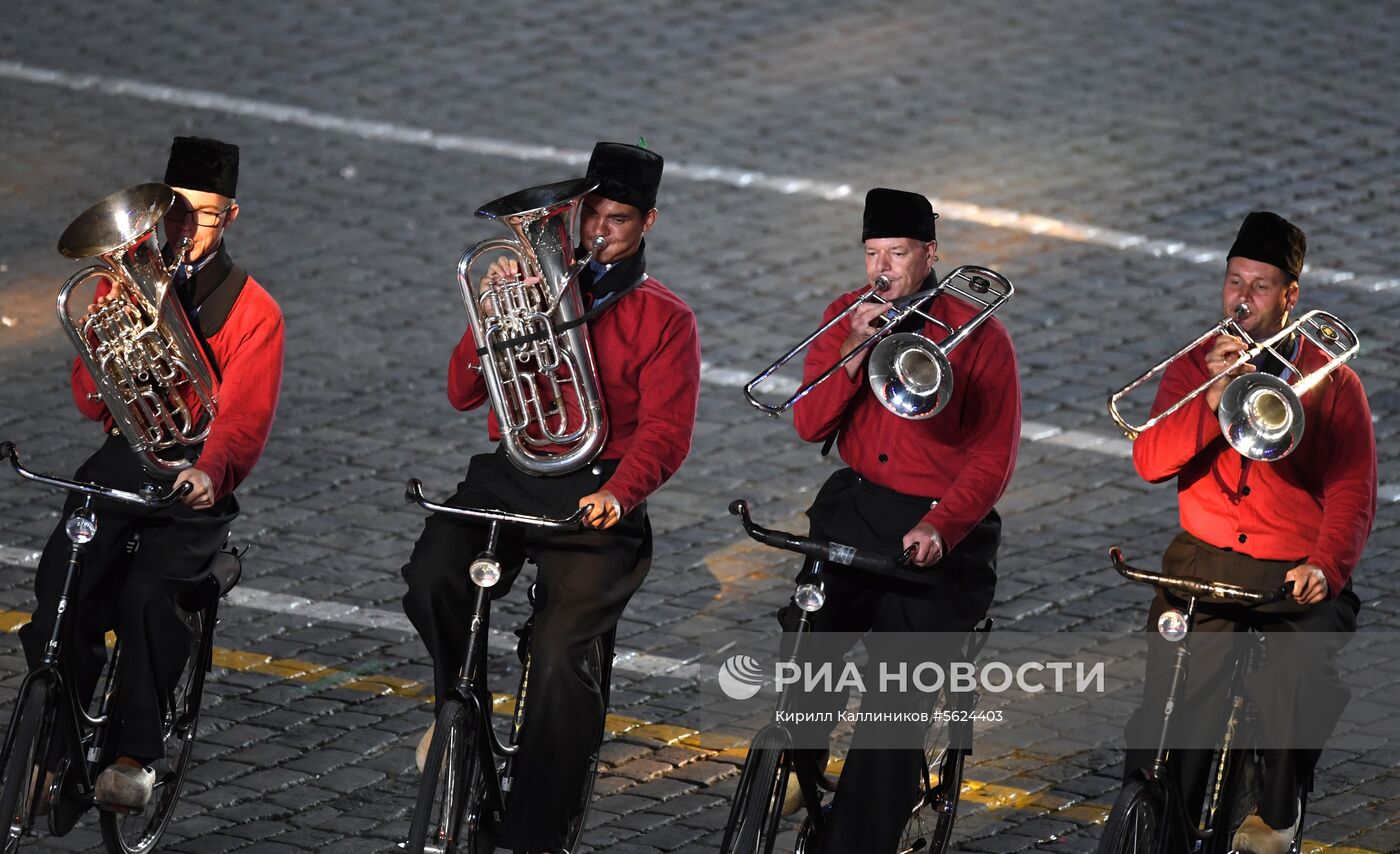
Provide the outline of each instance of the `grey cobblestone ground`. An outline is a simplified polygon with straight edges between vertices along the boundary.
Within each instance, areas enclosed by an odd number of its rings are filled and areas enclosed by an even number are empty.
[[[445,493],[485,439],[481,418],[453,413],[442,395],[445,360],[462,327],[451,268],[466,243],[497,234],[469,218],[476,204],[524,185],[569,176],[576,168],[329,124],[267,105],[470,138],[585,152],[594,139],[644,137],[674,163],[795,176],[855,188],[849,200],[677,174],[663,186],[662,218],[648,248],[652,269],[697,309],[708,364],[750,373],[808,329],[830,296],[859,282],[859,198],[871,184],[907,186],[944,199],[1117,229],[1145,240],[1122,249],[946,214],[939,227],[944,266],[976,262],[1004,271],[1020,289],[1003,313],[1020,355],[1027,421],[1112,438],[1103,394],[1213,322],[1219,262],[1200,264],[1171,244],[1224,250],[1244,212],[1270,206],[1306,228],[1314,265],[1354,273],[1359,284],[1304,285],[1304,301],[1349,319],[1367,344],[1358,365],[1375,414],[1384,502],[1357,582],[1366,630],[1399,629],[1396,423],[1400,400],[1395,291],[1368,289],[1397,271],[1397,27],[1384,4],[1003,2],[942,4],[763,2],[548,5],[527,14],[513,4],[252,3],[196,6],[61,1],[11,10],[0,42],[0,238],[0,436],[20,442],[34,466],[70,471],[97,440],[72,409],[66,386],[68,347],[52,319],[52,296],[70,269],[51,247],[74,214],[108,191],[159,175],[172,133],[216,134],[243,145],[242,216],[230,240],[236,254],[282,304],[288,323],[288,367],[274,440],[244,490],[237,537],[254,545],[244,585],[264,591],[397,611],[400,567],[422,522],[397,499],[409,474]],[[405,834],[416,781],[410,749],[429,717],[422,699],[362,690],[354,676],[428,679],[420,644],[404,632],[227,606],[218,643],[229,650],[328,666],[344,676],[296,681],[233,666],[216,670],[191,787],[165,845],[171,851],[389,851]],[[784,425],[756,415],[730,386],[706,384],[692,459],[651,504],[658,560],[620,629],[621,647],[689,661],[769,634],[793,564],[741,541],[724,505],[742,494],[768,519],[794,520],[828,467]],[[995,617],[1004,627],[1113,631],[1138,624],[1147,597],[1112,578],[1102,554],[1114,542],[1147,562],[1173,535],[1172,491],[1139,483],[1126,458],[1072,445],[1024,441],[1015,481],[1000,507],[1007,523]],[[615,723],[648,722],[707,734],[680,744],[662,727],[625,731],[606,744],[588,844],[618,854],[714,851],[740,760],[707,736],[729,726],[692,681],[622,670],[614,686]],[[957,833],[959,851],[1092,851],[1120,760],[1111,723],[1049,719],[1046,751],[979,748]],[[1308,838],[1375,852],[1400,851],[1400,749],[1343,744],[1325,754]],[[55,521],[56,498],[10,482],[0,492],[0,545],[36,549]],[[111,91],[119,79],[244,99],[203,110]],[[27,610],[31,570],[0,566],[0,612]],[[16,640],[0,639],[0,700],[8,703],[23,667]],[[99,845],[94,822],[62,840],[38,840],[34,850],[90,850]],[[1393,714],[1395,672],[1369,673],[1367,699]],[[58,83],[16,77],[13,64],[70,75]],[[498,625],[519,622],[524,605],[511,601]],[[509,655],[492,664],[508,690]]]

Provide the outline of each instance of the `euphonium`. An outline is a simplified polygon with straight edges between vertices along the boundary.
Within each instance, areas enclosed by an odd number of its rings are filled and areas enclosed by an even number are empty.
[[[536,475],[560,475],[588,464],[602,448],[607,436],[607,421],[590,340],[584,325],[584,308],[575,278],[602,243],[601,237],[583,258],[574,259],[577,211],[583,197],[598,185],[593,179],[578,179],[523,189],[489,203],[476,212],[478,217],[497,220],[511,230],[515,237],[481,241],[468,248],[458,263],[457,272],[470,328],[482,355],[480,367],[500,428],[507,457],[521,470]],[[487,282],[485,289],[472,279],[470,268],[482,255],[501,251],[517,257],[523,275],[519,279]],[[550,445],[563,451],[542,450]]]
[[[61,323],[96,384],[97,392],[144,468],[154,476],[170,476],[192,465],[190,448],[200,445],[207,437],[216,414],[217,387],[207,359],[178,300],[169,293],[176,262],[167,266],[162,256],[156,228],[176,201],[173,189],[161,183],[147,183],[110,195],[74,220],[59,238],[58,252],[72,259],[95,258],[101,262],[84,268],[68,279],[57,296],[57,311]],[[113,287],[104,303],[76,322],[67,307],[74,288],[94,278],[106,278]]]

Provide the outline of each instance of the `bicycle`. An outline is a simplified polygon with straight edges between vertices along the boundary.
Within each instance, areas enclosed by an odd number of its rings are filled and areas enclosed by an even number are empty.
[[[1113,804],[1097,849],[1100,854],[1173,854],[1196,852],[1203,854],[1230,854],[1233,834],[1255,805],[1261,765],[1249,741],[1253,710],[1243,691],[1244,676],[1260,664],[1265,640],[1261,634],[1235,665],[1229,692],[1229,713],[1220,742],[1213,754],[1203,802],[1205,806],[1200,823],[1191,821],[1179,777],[1172,770],[1168,743],[1173,712],[1186,681],[1190,639],[1200,599],[1206,596],[1255,608],[1284,600],[1292,593],[1292,581],[1272,590],[1253,589],[1191,576],[1169,576],[1135,568],[1125,563],[1121,550],[1115,546],[1109,553],[1115,569],[1122,577],[1182,595],[1186,601],[1185,610],[1167,610],[1158,621],[1158,632],[1176,646],[1171,680],[1162,716],[1161,734],[1151,766],[1134,771]],[[1308,785],[1299,792],[1299,831],[1289,851],[1299,852]]]
[[[790,773],[796,779],[805,815],[797,833],[795,854],[802,854],[814,845],[825,823],[824,793],[835,791],[835,784],[819,766],[815,751],[794,749],[792,731],[779,721],[793,704],[786,690],[779,698],[775,722],[760,729],[749,745],[720,848],[721,854],[769,854],[775,845]],[[978,697],[972,692],[949,693],[941,692],[930,719],[938,723],[926,733],[920,789],[900,837],[899,851],[941,854],[948,849],[962,786],[963,767],[972,745],[972,714]],[[921,585],[931,584],[928,572],[910,568],[911,548],[896,558],[870,554],[845,545],[761,527],[752,522],[745,500],[731,502],[728,512],[739,517],[748,536],[766,545],[804,555],[810,560],[798,580],[792,597],[800,612],[788,663],[796,663],[805,636],[811,631],[811,616],[826,604],[821,572],[826,563],[840,564],[873,576]],[[962,650],[965,660],[972,661],[986,643],[992,620],[987,620],[970,634]]]
[[[98,682],[94,714],[78,699],[74,661],[63,656],[64,642],[72,639],[69,604],[76,596],[86,546],[96,534],[99,522],[93,502],[100,500],[151,510],[171,507],[188,493],[187,485],[162,495],[149,483],[139,494],[32,472],[24,468],[13,443],[0,443],[0,460],[7,459],[22,478],[84,496],[64,525],[71,544],[65,579],[56,607],[53,629],[40,664],[26,675],[19,688],[0,759],[4,779],[0,791],[0,813],[6,825],[3,854],[15,852],[46,806],[49,834],[64,836],[88,809],[98,806],[104,847],[113,854],[144,854],[154,849],[173,816],[195,742],[205,674],[212,668],[213,636],[219,599],[236,584],[242,572],[239,552],[218,552],[175,600],[192,629],[191,651],[164,713],[165,755],[151,765],[157,773],[151,799],[144,809],[132,811],[94,801],[96,775],[115,759],[108,714],[122,688],[117,675],[122,645],[119,637]],[[136,540],[128,541],[117,560],[128,560],[136,553]],[[53,757],[54,737],[62,732],[65,749]]]
[[[499,740],[492,724],[492,695],[486,683],[486,657],[491,591],[504,574],[496,553],[503,524],[552,531],[576,530],[592,506],[585,506],[567,518],[554,519],[493,510],[457,507],[430,502],[423,496],[421,480],[409,480],[405,500],[429,511],[488,523],[486,544],[469,565],[468,574],[476,589],[464,666],[455,686],[439,701],[432,735],[426,757],[405,851],[413,854],[421,852],[487,854],[495,850],[494,835],[503,817],[512,780],[511,759],[519,753],[518,735],[526,713],[530,664],[529,652],[531,617],[519,633],[522,670],[506,742]],[[615,630],[593,641],[584,665],[602,688],[604,707],[608,704]],[[602,741],[601,733],[591,752],[586,784],[568,828],[565,851],[574,850],[586,822]],[[532,607],[535,601],[533,586],[528,594]]]

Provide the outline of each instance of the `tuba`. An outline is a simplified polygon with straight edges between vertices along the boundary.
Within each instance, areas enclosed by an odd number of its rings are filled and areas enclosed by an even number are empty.
[[[1250,313],[1248,303],[1241,303],[1225,318],[1171,356],[1146,371],[1123,388],[1111,394],[1108,401],[1109,414],[1131,441],[1209,389],[1224,375],[1267,352],[1275,356],[1295,378],[1291,383],[1269,374],[1246,373],[1232,379],[1226,386],[1217,409],[1217,417],[1223,436],[1235,451],[1252,461],[1273,462],[1290,455],[1302,439],[1306,420],[1300,398],[1336,369],[1352,359],[1361,350],[1357,335],[1340,319],[1322,310],[1309,311],[1265,339],[1255,340],[1241,325]],[[1139,424],[1131,423],[1118,409],[1122,399],[1206,342],[1224,333],[1241,339],[1247,346],[1222,373],[1211,377],[1152,417]],[[1321,350],[1328,361],[1306,374],[1279,349],[1296,335]]]
[[[58,241],[58,252],[71,259],[95,258],[100,262],[77,271],[61,288],[56,301],[59,320],[96,384],[97,392],[146,471],[156,477],[170,477],[193,464],[190,450],[206,440],[216,412],[217,389],[211,368],[180,303],[169,295],[175,264],[164,263],[157,235],[158,224],[176,202],[175,192],[166,184],[146,183],[110,195],[73,220]],[[106,303],[76,321],[68,309],[73,290],[87,280],[104,278],[113,285]]]
[[[457,272],[470,328],[482,354],[480,366],[501,431],[503,445],[509,459],[525,473],[544,476],[565,474],[588,464],[602,448],[607,436],[607,421],[590,341],[585,325],[582,299],[574,280],[604,242],[600,237],[582,258],[574,259],[577,211],[583,197],[597,186],[596,180],[585,178],[526,188],[486,204],[475,215],[499,221],[515,235],[472,244],[458,261]],[[470,268],[483,254],[503,251],[518,258],[523,275],[515,280],[488,282],[484,289],[472,278]],[[563,447],[562,451],[543,450],[548,446]]]

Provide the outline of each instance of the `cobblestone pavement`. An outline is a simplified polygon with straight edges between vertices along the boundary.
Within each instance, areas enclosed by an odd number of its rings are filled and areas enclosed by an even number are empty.
[[[482,418],[454,413],[443,397],[445,360],[463,325],[451,269],[467,242],[499,235],[469,213],[496,194],[576,173],[593,140],[643,137],[669,160],[660,221],[648,247],[652,270],[697,309],[708,367],[693,455],[651,504],[658,559],[620,628],[620,647],[649,656],[620,662],[588,845],[617,853],[715,850],[740,761],[706,685],[722,644],[766,640],[795,564],[743,541],[724,505],[746,495],[764,519],[794,521],[830,467],[784,425],[755,414],[733,386],[810,328],[829,297],[860,282],[859,200],[872,184],[915,188],[939,200],[942,264],[981,263],[1007,273],[1019,290],[1002,314],[1018,346],[1028,424],[1015,480],[1001,504],[1006,534],[994,618],[1010,630],[1119,630],[1138,625],[1148,597],[1109,572],[1103,550],[1115,542],[1148,563],[1175,529],[1173,490],[1139,482],[1102,407],[1105,393],[1214,322],[1221,259],[1244,212],[1275,208],[1306,228],[1315,275],[1304,280],[1303,301],[1349,319],[1367,344],[1357,363],[1375,413],[1382,487],[1381,509],[1357,583],[1364,631],[1400,630],[1397,310],[1400,217],[1397,25],[1384,3],[1018,2],[605,2],[583,5],[373,3],[93,4],[61,0],[9,10],[0,45],[0,437],[18,441],[35,467],[68,472],[98,441],[68,399],[68,347],[52,318],[53,295],[71,268],[52,248],[71,217],[108,191],[159,176],[172,133],[215,134],[243,145],[242,216],[230,238],[235,254],[279,300],[288,318],[288,365],[278,423],[266,456],[244,488],[236,537],[252,545],[241,596],[223,610],[219,657],[190,784],[166,851],[389,851],[404,837],[416,784],[411,748],[430,717],[417,682],[430,677],[419,642],[397,618],[402,563],[422,523],[398,498],[408,475],[444,494],[485,441]],[[1085,725],[1046,706],[1047,735],[1034,750],[987,743],[973,756],[956,845],[965,852],[1092,851],[1116,784],[1118,715]],[[1325,753],[1306,835],[1332,851],[1400,851],[1400,745],[1350,742]],[[31,570],[23,564],[54,524],[57,498],[8,479],[0,494],[0,616],[10,629],[30,607]],[[1394,714],[1395,670],[1367,669],[1361,699]],[[16,639],[0,636],[0,702],[8,704],[23,668]],[[63,840],[36,840],[33,850],[91,850],[100,843],[91,820]],[[503,646],[492,670],[507,691],[512,667]],[[497,625],[518,623],[525,608],[512,600]],[[666,674],[663,659],[704,664]]]

